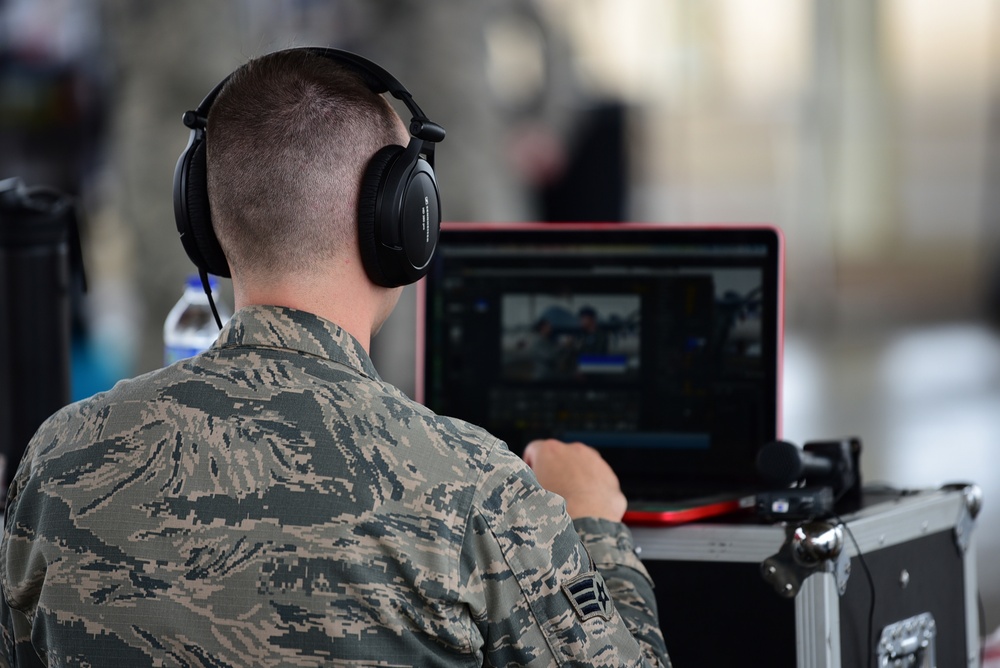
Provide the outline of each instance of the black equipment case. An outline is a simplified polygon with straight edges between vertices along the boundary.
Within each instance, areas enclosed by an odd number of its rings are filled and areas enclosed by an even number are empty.
[[[979,665],[980,637],[973,528],[981,503],[981,492],[976,485],[956,485],[930,491],[910,492],[865,490],[857,510],[824,519],[762,523],[756,519],[742,518],[664,528],[633,527],[638,552],[653,578],[662,627],[675,668],[714,666],[763,666],[774,668],[962,667]]]

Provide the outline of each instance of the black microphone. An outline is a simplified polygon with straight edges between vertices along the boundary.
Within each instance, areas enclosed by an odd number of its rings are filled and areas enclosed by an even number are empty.
[[[834,471],[834,463],[831,459],[813,454],[789,442],[777,440],[765,444],[758,452],[756,461],[758,474],[769,483],[780,486],[789,486],[807,477],[829,477]]]

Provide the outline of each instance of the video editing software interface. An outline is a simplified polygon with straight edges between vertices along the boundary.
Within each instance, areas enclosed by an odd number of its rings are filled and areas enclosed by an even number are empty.
[[[461,231],[452,228],[444,232],[426,288],[425,401],[434,411],[480,424],[519,453],[531,439],[545,437],[582,441],[598,448],[624,481],[648,479],[653,486],[709,472],[711,478],[743,483],[754,477],[756,449],[776,437],[779,282],[776,233],[765,229],[689,230],[673,228],[644,231],[633,226],[618,231],[609,226],[599,229]]]

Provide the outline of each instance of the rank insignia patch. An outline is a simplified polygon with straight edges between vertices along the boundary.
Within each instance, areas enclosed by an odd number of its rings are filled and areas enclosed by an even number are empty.
[[[610,620],[614,609],[612,600],[606,589],[606,585],[600,573],[591,571],[580,575],[561,586],[581,620],[585,621],[594,617],[599,616],[606,620]]]

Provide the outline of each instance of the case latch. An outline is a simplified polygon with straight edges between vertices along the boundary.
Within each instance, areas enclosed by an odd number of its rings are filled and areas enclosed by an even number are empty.
[[[878,667],[903,666],[917,668],[933,668],[937,667],[936,656],[936,623],[930,612],[922,614],[890,624],[883,628],[878,645]]]

